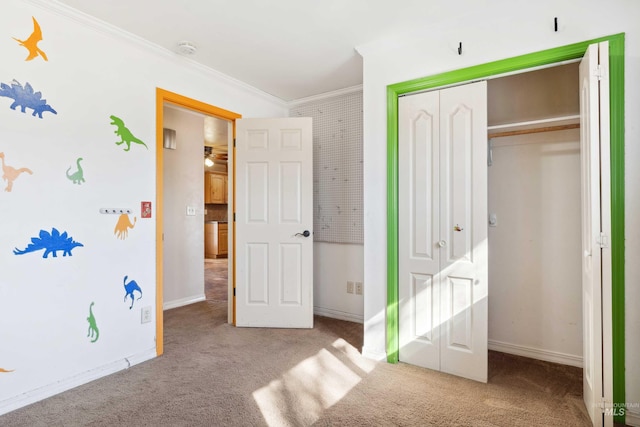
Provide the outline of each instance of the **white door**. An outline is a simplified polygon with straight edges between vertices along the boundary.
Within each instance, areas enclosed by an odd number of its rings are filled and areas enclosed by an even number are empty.
[[[611,318],[611,256],[608,240],[610,233],[609,114],[608,42],[590,45],[580,65],[581,141],[582,224],[583,320],[583,387],[584,401],[594,426],[613,425],[611,406],[612,399]]]
[[[241,119],[236,121],[236,326],[299,328],[313,328],[313,246],[312,227],[313,223],[312,158],[312,118],[284,118],[280,119]]]
[[[480,381],[487,382],[488,275],[487,236],[487,166],[486,162],[487,120],[486,81],[404,97],[399,100],[399,266],[400,360],[409,363]]]

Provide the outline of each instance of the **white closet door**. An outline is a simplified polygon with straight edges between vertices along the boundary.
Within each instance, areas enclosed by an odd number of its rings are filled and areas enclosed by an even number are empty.
[[[486,81],[443,90],[440,99],[440,155],[441,165],[440,238],[444,245],[441,249],[441,314],[441,371],[485,382],[487,381],[488,341],[488,231],[487,204],[487,91]]]
[[[580,65],[581,140],[582,186],[582,238],[583,260],[582,264],[584,349],[583,388],[584,401],[594,426],[613,425],[611,406],[606,404],[612,402],[611,325],[611,256],[608,241],[610,234],[610,213],[609,142],[608,42],[590,45]],[[608,410],[603,411],[603,406],[609,406]]]
[[[399,304],[399,357],[401,361],[430,369],[440,370],[439,281],[440,266],[439,233],[440,200],[439,105],[440,91],[434,91],[399,98]]]
[[[487,378],[487,243],[486,94],[486,81],[473,84],[409,96],[399,99],[399,304],[400,361],[486,382]]]

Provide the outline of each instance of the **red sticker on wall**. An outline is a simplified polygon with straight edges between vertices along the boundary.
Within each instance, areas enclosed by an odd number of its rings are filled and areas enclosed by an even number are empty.
[[[152,206],[150,201],[144,201],[142,202],[141,203],[141,218],[151,218],[152,216]]]

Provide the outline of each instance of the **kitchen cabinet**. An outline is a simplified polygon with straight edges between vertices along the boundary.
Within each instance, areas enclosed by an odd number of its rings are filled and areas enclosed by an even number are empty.
[[[228,251],[228,224],[225,222],[210,221],[205,223],[205,258],[220,258],[227,257]]]
[[[226,204],[228,199],[227,184],[227,173],[205,172],[205,189],[204,200],[205,204]]]

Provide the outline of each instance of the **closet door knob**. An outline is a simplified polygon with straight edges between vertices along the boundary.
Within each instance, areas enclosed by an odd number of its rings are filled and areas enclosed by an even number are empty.
[[[445,240],[441,240],[438,242],[438,246],[441,248],[447,247],[446,246],[447,244]]]

